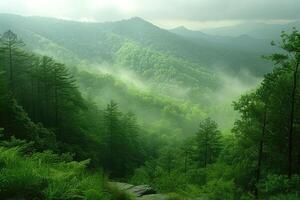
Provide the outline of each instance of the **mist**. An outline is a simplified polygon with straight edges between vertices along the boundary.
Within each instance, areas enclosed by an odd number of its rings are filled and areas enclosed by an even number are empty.
[[[185,127],[189,126],[188,130],[191,131],[196,129],[198,121],[208,116],[216,120],[224,134],[229,134],[234,123],[239,117],[238,113],[233,110],[232,102],[239,100],[241,95],[252,91],[256,89],[263,78],[255,76],[246,70],[239,71],[236,75],[221,69],[216,71],[215,75],[218,79],[219,83],[217,88],[211,90],[205,95],[205,99],[209,99],[209,101],[203,100],[202,96],[196,98],[192,95],[194,91],[192,87],[187,87],[174,83],[159,83],[159,85],[151,80],[147,80],[137,73],[123,66],[114,66],[108,63],[96,64],[85,65],[83,69],[79,67],[82,71],[87,71],[92,74],[95,78],[99,77],[106,78],[110,77],[113,82],[111,85],[93,85],[91,91],[87,93],[86,90],[87,86],[81,85],[82,92],[94,101],[98,105],[104,108],[106,104],[113,100],[119,103],[123,111],[136,113],[140,122],[148,126],[159,121],[163,120],[167,123],[172,123],[167,126],[176,126],[176,120],[172,119],[175,115],[166,118],[164,111],[167,105],[159,108],[150,106],[149,109],[145,109],[144,105],[140,105],[132,102],[134,94],[139,94],[141,102],[144,96],[154,98],[162,104],[173,102],[183,112],[188,112],[181,116],[183,118],[189,115],[192,117]],[[198,115],[192,115],[193,109],[184,110],[183,105],[187,105],[194,108],[204,113]],[[180,136],[187,131],[184,127],[178,126]]]
[[[299,200],[300,176],[299,162],[300,142],[300,92],[299,86],[300,48],[300,0],[243,0],[164,0],[63,0],[2,0],[0,6],[0,200],[26,199],[147,200],[256,200],[260,199],[281,200]]]

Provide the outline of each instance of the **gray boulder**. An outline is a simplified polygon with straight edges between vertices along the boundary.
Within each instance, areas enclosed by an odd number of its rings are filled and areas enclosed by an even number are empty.
[[[138,185],[140,186],[135,186],[131,188],[128,189],[128,192],[133,194],[137,197],[140,197],[145,195],[154,194],[156,193],[155,190],[148,185]]]
[[[109,182],[109,184],[117,188],[122,191],[124,191],[136,197],[140,197],[144,195],[154,194],[156,193],[155,190],[148,185],[141,185],[135,186],[130,184],[119,182]]]

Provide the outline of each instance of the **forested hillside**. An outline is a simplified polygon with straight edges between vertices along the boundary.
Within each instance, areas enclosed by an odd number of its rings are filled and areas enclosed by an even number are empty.
[[[268,65],[263,60],[259,59],[257,53],[252,53],[247,52],[247,48],[241,48],[236,50],[222,47],[222,45],[213,45],[216,43],[209,40],[203,40],[197,44],[188,40],[187,38],[179,36],[168,31],[160,28],[142,19],[137,17],[117,22],[97,23],[84,23],[38,17],[23,17],[12,15],[0,14],[0,29],[2,32],[6,30],[11,29],[20,34],[31,50],[46,52],[51,53],[52,48],[58,48],[61,52],[55,54],[59,58],[66,60],[61,54],[68,56],[72,59],[76,58],[85,59],[91,62],[114,62],[115,58],[115,54],[121,47],[129,42],[137,43],[143,48],[147,48],[172,56],[176,56],[192,63],[197,64],[209,70],[214,67],[225,68],[237,72],[242,69],[250,70],[252,73],[261,74],[267,72],[258,65]]]
[[[123,177],[133,172],[134,168],[142,164],[146,158],[155,154],[147,144],[152,139],[147,135],[143,134],[136,123],[134,115],[130,113],[121,113],[118,108],[118,104],[112,101],[105,109],[101,110],[91,103],[83,98],[77,88],[75,80],[69,71],[64,65],[46,56],[39,56],[23,50],[24,44],[12,31],[6,31],[1,38],[1,118],[2,137],[6,142],[2,141],[1,157],[4,169],[1,173],[1,180],[8,184],[1,186],[2,198],[21,198],[32,199],[37,191],[40,198],[58,199],[81,197],[93,195],[99,199],[104,198],[105,192],[100,190],[103,181],[100,174],[85,180],[83,168],[88,167],[92,169],[108,169],[107,173],[114,177]],[[23,169],[22,165],[31,166],[28,171],[16,172],[22,175],[15,178],[11,167],[14,157],[19,160],[14,161]],[[76,184],[65,187],[57,185],[51,186],[56,180],[61,184],[66,184],[70,181],[76,181]],[[28,161],[21,161],[21,156],[25,153],[29,153]],[[95,181],[97,185],[91,186],[89,181]],[[74,160],[86,160],[77,164]],[[50,169],[45,171],[38,171],[45,167]],[[70,167],[69,172],[60,171]],[[37,162],[41,169],[34,167]],[[30,176],[36,176],[36,180],[32,180]],[[20,187],[25,193],[19,193]],[[60,178],[64,172],[68,174]],[[83,182],[81,186],[77,179]],[[112,146],[117,144],[117,148]],[[94,191],[94,187],[99,188]],[[58,187],[57,189],[51,187]]]
[[[140,18],[134,18],[117,22],[99,23],[76,22],[39,17],[24,17],[0,14],[0,21],[0,135],[0,199],[101,199],[122,200],[147,199],[154,200],[149,193],[162,193],[165,200],[197,199],[228,200],[248,199],[299,200],[300,176],[299,94],[300,34],[296,29],[281,34],[281,39],[271,43],[271,47],[265,47],[266,40],[249,37],[219,37],[184,29],[164,30]],[[149,185],[150,189],[138,198],[116,186],[119,181],[137,185]]]
[[[216,116],[218,123],[222,124],[222,128],[230,129],[233,123],[234,115],[231,108],[231,102],[243,91],[254,86],[265,72],[270,72],[271,64],[261,59],[261,54],[251,52],[250,48],[240,47],[234,50],[231,45],[227,46],[219,42],[208,40],[192,41],[187,37],[183,37],[160,28],[140,18],[134,18],[117,22],[99,23],[84,23],[38,17],[24,17],[1,14],[0,19],[0,30],[5,31],[10,29],[17,33],[27,43],[26,48],[39,54],[51,56],[64,63],[74,66],[79,70],[94,72],[95,69],[105,74],[109,73],[116,79],[126,84],[134,82],[140,90],[139,93],[144,93],[145,89],[156,95],[162,96],[175,101],[181,100],[200,107],[201,112]],[[227,113],[230,119],[225,121],[218,113]],[[225,94],[234,85],[230,95]],[[224,93],[223,98],[215,94]],[[126,110],[127,106],[121,106],[121,110]],[[141,110],[133,109],[133,112],[137,113]],[[245,42],[237,39],[237,43]],[[232,78],[238,74],[240,78]],[[123,100],[116,97],[118,102]],[[197,117],[191,120],[198,120]]]
[[[170,30],[171,32],[189,39],[193,42],[200,43],[200,44],[207,40],[209,41],[211,46],[221,47],[229,51],[233,50],[242,50],[246,52],[251,52],[255,55],[269,53],[274,50],[269,44],[272,39],[269,33],[266,38],[262,38],[258,37],[258,38],[245,34],[247,32],[242,32],[238,33],[234,36],[230,35],[223,35],[207,34],[201,31],[190,30],[185,27],[181,26]],[[276,38],[281,30],[282,29],[276,30]],[[250,60],[258,59],[254,57]]]

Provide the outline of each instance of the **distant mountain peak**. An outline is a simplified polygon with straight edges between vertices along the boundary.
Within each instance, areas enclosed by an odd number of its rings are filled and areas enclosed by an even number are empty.
[[[120,23],[138,26],[150,26],[148,25],[155,26],[150,22],[149,22],[146,20],[140,17],[136,17],[138,16],[134,17],[131,17],[133,18],[125,19],[118,22]]]
[[[171,30],[174,30],[187,31],[191,31],[191,30],[182,25],[182,26],[175,27],[175,28]]]
[[[136,23],[151,24],[151,23],[140,17],[135,16],[137,17],[133,17],[126,20],[125,21]]]
[[[179,26],[178,29],[189,30],[191,30],[186,27],[182,25],[183,26]]]
[[[159,27],[144,19],[140,17],[133,17],[128,19],[122,20],[116,23],[122,24],[126,26],[138,28],[159,28]]]
[[[142,18],[137,16],[136,16],[131,18],[128,20],[139,21],[147,21]]]
[[[184,26],[179,26],[175,28],[170,30],[169,31],[182,36],[196,38],[203,37],[207,37],[207,35],[200,31],[193,30],[189,29]]]

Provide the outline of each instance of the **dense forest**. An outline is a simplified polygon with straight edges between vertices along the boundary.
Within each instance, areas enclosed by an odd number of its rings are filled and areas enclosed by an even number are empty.
[[[280,39],[275,37],[269,48],[263,45],[266,39],[242,38],[215,38],[180,28],[169,31],[161,29],[139,18],[112,23],[83,23],[45,18],[27,18],[11,15],[0,15],[0,67],[0,199],[51,199],[132,200],[136,199],[153,200],[158,198],[136,197],[113,184],[119,182],[135,185],[148,185],[167,200],[199,199],[220,200],[256,199],[289,200],[300,199],[300,88],[299,82],[300,48],[300,34],[296,28],[283,31]],[[250,45],[240,45],[241,41],[261,44],[261,52]],[[241,76],[244,82],[232,82],[233,76]],[[236,92],[226,96],[227,87]],[[220,61],[221,70],[215,65],[214,60]],[[245,84],[241,95],[239,85]],[[222,43],[212,42],[222,39]],[[249,71],[245,76],[243,69]],[[237,70],[242,64],[243,70]]]

